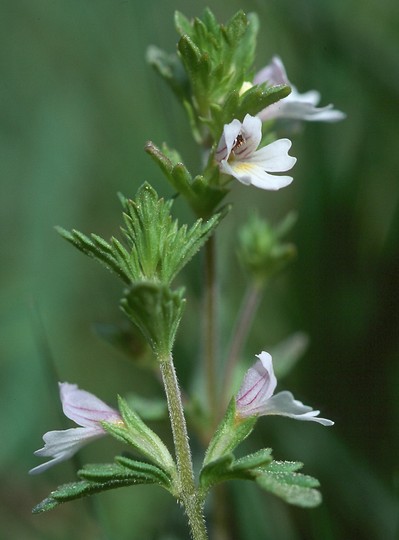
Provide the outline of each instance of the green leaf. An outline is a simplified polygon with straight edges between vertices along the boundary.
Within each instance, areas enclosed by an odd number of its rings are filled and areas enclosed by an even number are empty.
[[[120,487],[124,487],[137,484],[148,483],[144,481],[142,483],[132,476],[124,479],[112,480],[104,482],[95,482],[83,481],[61,485],[55,491],[51,492],[51,495],[33,508],[32,512],[36,514],[52,509],[62,503],[81,498],[104,491]]]
[[[171,477],[167,474],[160,468],[147,463],[142,462],[134,460],[125,456],[117,456],[115,459],[118,463],[128,469],[133,473],[138,475],[142,475],[153,479],[154,481],[163,485],[169,489],[171,485]]]
[[[201,51],[198,47],[193,41],[188,34],[184,34],[181,38],[178,43],[178,51],[179,51],[184,65],[189,75],[191,81],[194,76],[194,82],[197,78],[198,72],[202,59]]]
[[[240,87],[238,86],[225,95],[225,99],[224,103],[211,104],[210,108],[211,112],[211,117],[203,120],[209,127],[215,140],[218,141],[222,134],[224,126],[229,123],[234,119],[238,119],[242,122],[247,113],[254,116],[268,106],[287,96],[290,92],[290,88],[284,85],[269,87],[265,85],[255,85],[240,96]]]
[[[126,227],[123,231],[128,242],[132,259],[133,267],[132,281],[148,280],[153,281],[163,281],[160,266],[166,241],[170,233],[170,229],[176,228],[177,223],[172,221],[170,211],[173,201],[167,201],[159,198],[156,192],[149,184],[145,183],[138,189],[134,200],[126,200],[124,207],[124,219]]]
[[[173,200],[166,201],[158,196],[155,190],[145,183],[139,190],[134,201],[129,201],[125,206],[125,222],[127,226],[126,235],[138,259],[141,271],[135,280],[143,280],[158,281],[168,285],[202,246],[218,224],[222,216],[217,214],[204,223],[202,219],[197,220],[190,229],[185,225],[179,227],[177,220],[173,220],[170,214],[170,210]],[[178,178],[176,171],[179,163],[171,171],[173,178]]]
[[[232,17],[225,27],[222,26],[222,32],[226,40],[230,47],[234,47],[239,42],[240,42],[244,34],[247,29],[248,24],[248,20],[244,12],[240,10]]]
[[[204,495],[213,485],[231,479],[244,479],[256,481],[260,487],[282,498],[288,503],[304,507],[312,507],[318,505],[321,501],[321,494],[315,488],[319,487],[319,483],[315,478],[295,472],[304,465],[299,462],[292,462],[272,461],[271,449],[262,449],[262,450],[235,460],[233,454],[227,453],[205,465],[200,474],[200,485]]]
[[[189,100],[195,104],[199,114],[207,116],[209,108],[209,84],[212,79],[212,68],[211,59],[207,51],[200,49],[194,41],[189,36],[185,34],[180,39],[178,43],[178,50],[180,54],[182,62],[187,73],[191,84],[191,90],[194,97]]]
[[[230,403],[225,415],[218,427],[207,449],[204,460],[204,467],[210,463],[217,460],[222,457],[231,453],[252,431],[256,423],[257,417],[240,418],[236,417],[236,412],[235,399],[233,398]]]
[[[269,466],[273,459],[272,454],[271,456],[272,450],[271,448],[266,448],[238,459],[234,462],[233,467],[235,471],[245,471],[251,469],[255,469],[261,467]]]
[[[148,142],[145,148],[146,152],[153,158],[175,190],[186,198],[187,201],[198,216],[205,218],[211,216],[210,228],[216,227],[226,213],[219,212],[213,216],[212,215],[216,208],[227,194],[228,190],[210,185],[211,178],[204,179],[204,176],[198,176],[193,179],[190,173],[183,163],[179,161],[180,157],[175,151],[164,146],[162,151],[155,145],[151,142]]]
[[[67,231],[61,227],[56,226],[56,229],[59,234],[82,252],[91,257],[97,260],[109,270],[115,273],[126,283],[130,282],[129,270],[128,269],[125,260],[121,265],[119,257],[115,256],[112,247],[104,240],[99,241],[99,237],[94,235],[90,238],[78,231],[73,229],[71,232]]]
[[[158,484],[170,490],[171,485],[171,479],[164,471],[157,467],[148,463],[138,461],[122,456],[115,457],[116,463],[104,464],[92,464],[86,465],[77,473],[80,478],[92,482],[102,483],[115,480],[123,480],[129,478],[135,478],[138,483]]]
[[[178,98],[178,99],[182,101],[189,98],[189,82],[186,74],[182,67],[181,63],[176,54],[168,54],[154,45],[148,47],[146,57],[147,61],[161,76],[167,83]]]
[[[86,465],[81,469],[77,473],[80,478],[86,480],[94,482],[101,482],[125,478],[126,474],[125,468],[115,463],[108,463],[106,464],[90,464]]]
[[[125,400],[119,397],[119,409],[124,423],[111,423],[103,422],[102,425],[107,432],[119,440],[130,445],[154,463],[171,478],[175,478],[176,472],[176,468],[175,463],[170,453],[165,445],[155,432],[148,427],[143,421],[128,405]]]
[[[234,88],[226,97],[224,104],[216,103],[212,103],[210,106],[210,118],[205,118],[201,120],[206,123],[215,141],[219,141],[223,131],[224,125],[231,122],[235,118],[237,118],[237,113],[240,100],[239,90]]]
[[[57,500],[52,498],[53,497],[48,497],[39,503],[32,509],[32,513],[35,514],[43,513],[43,512],[51,510],[58,506],[60,504]]]
[[[210,182],[203,177],[205,176],[196,176],[193,181],[192,186],[195,196],[191,204],[192,208],[197,214],[197,215],[206,217],[212,214],[217,206],[220,204],[228,192],[228,189],[210,185]],[[219,222],[230,210],[232,205],[225,205],[220,209],[218,210]]]
[[[127,247],[114,237],[108,242],[94,233],[90,238],[75,230],[69,232],[61,228],[57,228],[58,232],[81,251],[96,259],[123,279],[126,284],[145,281],[157,283],[169,284],[203,245],[219,223],[223,215],[218,213],[205,222],[201,219],[197,220],[191,228],[186,225],[179,227],[178,221],[173,219],[170,212],[173,201],[159,198],[156,192],[149,184],[145,183],[139,189],[134,200],[120,197],[123,206],[125,227],[122,231],[127,241]],[[164,155],[153,146],[150,152],[168,176],[188,197],[196,198],[197,196],[189,183],[190,175],[181,163],[174,164]]]
[[[240,46],[236,48],[234,56],[234,63],[246,72],[246,80],[252,80],[253,78],[248,72],[253,65],[255,58],[257,36],[259,28],[259,21],[258,16],[254,13],[249,13],[247,16],[248,23],[245,31],[240,40]]]
[[[233,454],[226,454],[204,466],[200,474],[200,481],[201,489],[205,492],[211,488],[215,484],[231,479],[241,479],[254,480],[259,473],[259,469],[268,466],[272,461],[271,449],[263,449],[257,452],[235,460]]]
[[[191,185],[192,177],[188,170],[183,163],[179,162],[174,165],[171,171],[171,176],[172,180],[178,191],[180,193],[184,196],[189,198],[189,199],[193,197],[194,193]]]
[[[303,467],[303,463],[294,461],[279,461],[275,460],[270,463],[267,468],[267,471],[273,473],[277,474],[284,473],[282,474],[295,472],[299,470]]]
[[[190,201],[195,195],[191,186],[192,178],[189,172],[182,162],[177,158],[180,158],[176,152],[171,150],[164,145],[162,151],[154,144],[150,140],[145,147],[145,151],[151,156],[161,169],[175,190]]]
[[[215,17],[211,11],[207,6],[204,11],[203,18],[204,23],[207,29],[211,35],[217,36],[220,31],[220,28],[218,23]]]
[[[173,166],[173,163],[170,155],[168,149],[164,149],[161,151],[152,141],[148,141],[145,146],[145,151],[151,156],[161,169],[166,176],[171,180],[171,174]]]
[[[143,283],[132,286],[121,301],[121,308],[129,318],[141,331],[157,357],[163,357],[169,354],[172,349],[176,334],[183,312],[185,305],[185,300],[183,297],[184,290],[181,288],[174,291],[165,286],[148,283]]]
[[[132,485],[145,484],[152,484],[154,481],[144,477],[139,477],[133,474],[105,481],[93,482],[85,480],[78,482],[61,485],[56,490],[51,492],[50,496],[34,507],[32,511],[35,515],[52,509],[63,503],[88,496],[104,491],[120,487],[124,487]]]
[[[315,488],[319,487],[319,481],[313,477],[293,472],[289,472],[273,471],[273,463],[268,467],[264,471],[256,477],[256,481],[260,487],[268,491],[281,498],[288,503],[298,506],[310,508],[317,506],[321,503],[322,499],[320,492]],[[284,469],[284,462],[277,465],[277,469]],[[287,468],[291,468],[289,464]]]
[[[200,476],[200,486],[204,493],[205,493],[214,485],[229,479],[246,477],[243,474],[235,475],[231,467],[234,460],[234,455],[230,453],[231,454],[226,454],[204,466],[201,471]]]
[[[192,26],[190,22],[181,12],[177,11],[175,11],[174,19],[177,32],[181,35],[186,34],[191,35],[192,30]]]
[[[242,121],[246,114],[254,116],[268,106],[289,95],[290,91],[290,87],[285,85],[275,86],[271,86],[269,87],[264,84],[260,85],[255,85],[243,94],[240,98],[239,104],[237,108],[235,117]],[[224,123],[230,122],[233,118],[226,118]]]

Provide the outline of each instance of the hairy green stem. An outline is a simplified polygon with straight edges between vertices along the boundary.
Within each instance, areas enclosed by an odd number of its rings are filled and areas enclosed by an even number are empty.
[[[215,413],[217,406],[216,364],[216,298],[217,294],[216,277],[216,260],[215,237],[214,235],[210,237],[205,245],[205,272],[204,303],[204,363],[208,404],[211,417],[215,418]]]
[[[179,481],[179,493],[182,504],[183,504],[188,518],[193,540],[208,540],[203,513],[203,502],[195,485],[192,460],[188,437],[187,429],[182,402],[181,395],[171,353],[170,355],[160,359],[160,367],[166,394],[175,448]]]
[[[235,326],[233,331],[229,354],[226,365],[223,390],[222,394],[223,398],[220,404],[224,409],[225,402],[232,396],[227,395],[230,391],[235,368],[240,354],[249,332],[263,293],[264,285],[253,281],[248,287],[242,302]]]

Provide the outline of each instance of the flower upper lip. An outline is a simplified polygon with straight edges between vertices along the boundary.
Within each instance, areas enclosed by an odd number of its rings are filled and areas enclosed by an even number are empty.
[[[239,391],[236,397],[236,412],[237,416],[243,418],[260,415],[278,415],[287,416],[298,420],[313,421],[317,422],[325,426],[330,426],[334,424],[331,420],[318,417],[320,411],[314,410],[300,401],[295,399],[293,395],[289,392],[285,391],[274,394],[277,383],[273,368],[272,358],[270,354],[264,351],[257,356],[258,360],[246,373]]]

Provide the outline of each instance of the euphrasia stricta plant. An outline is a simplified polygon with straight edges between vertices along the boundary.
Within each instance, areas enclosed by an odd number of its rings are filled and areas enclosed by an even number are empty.
[[[276,57],[257,74],[254,67],[258,20],[254,14],[246,15],[240,11],[225,25],[219,24],[209,9],[202,16],[191,21],[176,12],[175,23],[179,38],[176,54],[168,54],[153,46],[148,51],[148,61],[170,87],[184,109],[204,165],[198,174],[188,170],[177,150],[148,141],[146,149],[176,193],[185,199],[196,216],[193,226],[181,225],[172,216],[173,198],[165,200],[146,182],[132,199],[120,196],[123,213],[122,237],[106,240],[97,235],[59,229],[59,233],[79,250],[98,261],[123,282],[120,306],[130,323],[139,330],[148,344],[163,381],[174,444],[172,452],[124,398],[118,397],[118,409],[111,407],[92,394],[66,382],[58,384],[64,414],[79,426],[61,431],[50,431],[44,435],[44,447],[35,453],[50,460],[31,469],[31,473],[39,473],[75,454],[84,444],[106,435],[114,437],[132,453],[117,456],[112,463],[87,465],[77,472],[80,481],[60,486],[34,508],[35,514],[53,509],[62,503],[106,490],[141,484],[158,484],[178,500],[187,517],[191,534],[195,540],[208,539],[204,506],[209,492],[220,483],[233,479],[251,481],[289,503],[311,508],[321,502],[318,480],[297,472],[303,465],[298,462],[275,461],[270,448],[263,448],[248,455],[241,455],[236,448],[252,433],[260,416],[279,415],[331,427],[333,422],[319,416],[319,412],[297,400],[289,391],[275,392],[277,384],[271,355],[263,350],[244,375],[240,386],[233,385],[239,358],[263,290],[270,278],[282,270],[295,254],[295,247],[284,240],[295,220],[292,214],[275,227],[254,214],[243,227],[237,240],[239,258],[248,276],[249,283],[227,359],[220,359],[216,352],[218,307],[215,292],[215,232],[222,219],[229,219],[233,211],[224,201],[230,190],[249,189],[278,190],[290,185],[296,158],[290,155],[291,141],[287,138],[275,138],[276,127],[280,121],[337,121],[345,116],[330,105],[318,108],[320,96],[315,90],[302,94],[290,83],[281,59]],[[200,405],[190,406],[190,394],[185,395],[184,406],[173,359],[174,346],[186,301],[184,287],[174,287],[175,278],[202,247],[204,251],[204,324],[195,349],[201,351],[205,394]],[[194,472],[186,420],[187,413],[204,444],[203,464],[198,476]],[[288,353],[287,369],[303,347],[304,337],[298,334],[284,345]],[[226,367],[221,381],[217,379],[219,361]]]

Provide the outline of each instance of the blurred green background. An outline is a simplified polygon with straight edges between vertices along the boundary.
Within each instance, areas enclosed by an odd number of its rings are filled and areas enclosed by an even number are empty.
[[[283,57],[290,78],[301,91],[317,88],[322,93],[322,106],[331,102],[349,115],[345,121],[334,125],[308,123],[301,135],[293,136],[293,155],[298,157],[292,187],[274,194],[236,185],[230,197],[235,209],[226,219],[219,232],[221,296],[224,303],[221,333],[225,344],[246,283],[234,254],[236,232],[252,206],[273,222],[295,208],[300,214],[293,234],[299,253],[297,260],[266,292],[244,359],[248,366],[260,349],[267,349],[296,330],[306,331],[312,340],[304,359],[281,385],[337,422],[333,429],[275,418],[259,422],[254,448],[271,445],[278,459],[304,460],[305,472],[320,478],[325,504],[311,512],[289,507],[248,483],[230,484],[229,503],[236,540],[398,539],[399,294],[399,153],[397,149],[399,114],[399,10],[397,0],[342,1],[293,0],[239,1],[137,0],[2,0],[0,10],[0,105],[2,278],[1,299],[1,438],[0,537],[14,540],[119,539],[185,539],[188,535],[176,501],[155,487],[119,490],[98,496],[91,505],[80,500],[43,515],[31,516],[30,509],[57,485],[74,479],[73,464],[67,462],[38,477],[28,477],[27,470],[40,462],[31,452],[40,447],[43,432],[61,427],[55,380],[75,382],[113,404],[116,394],[140,390],[145,396],[162,395],[158,384],[94,334],[91,323],[122,320],[117,305],[122,286],[109,274],[56,236],[54,224],[109,236],[118,232],[120,212],[116,191],[132,196],[143,181],[148,180],[166,197],[173,193],[142,148],[148,138],[159,144],[164,140],[182,152],[188,165],[197,170],[198,161],[182,109],[145,61],[146,46],[153,44],[173,52],[176,41],[172,15],[177,8],[189,16],[199,15],[207,4],[223,22],[241,8],[259,13],[261,24],[256,67],[261,68],[276,53]],[[189,302],[176,360],[184,385],[198,358],[198,319],[201,260],[199,256],[189,265],[186,275]],[[104,440],[80,452],[84,461],[106,461],[121,448],[111,440]],[[178,201],[174,209],[181,219],[193,220],[183,201]],[[168,436],[168,425],[155,425],[156,430]]]

